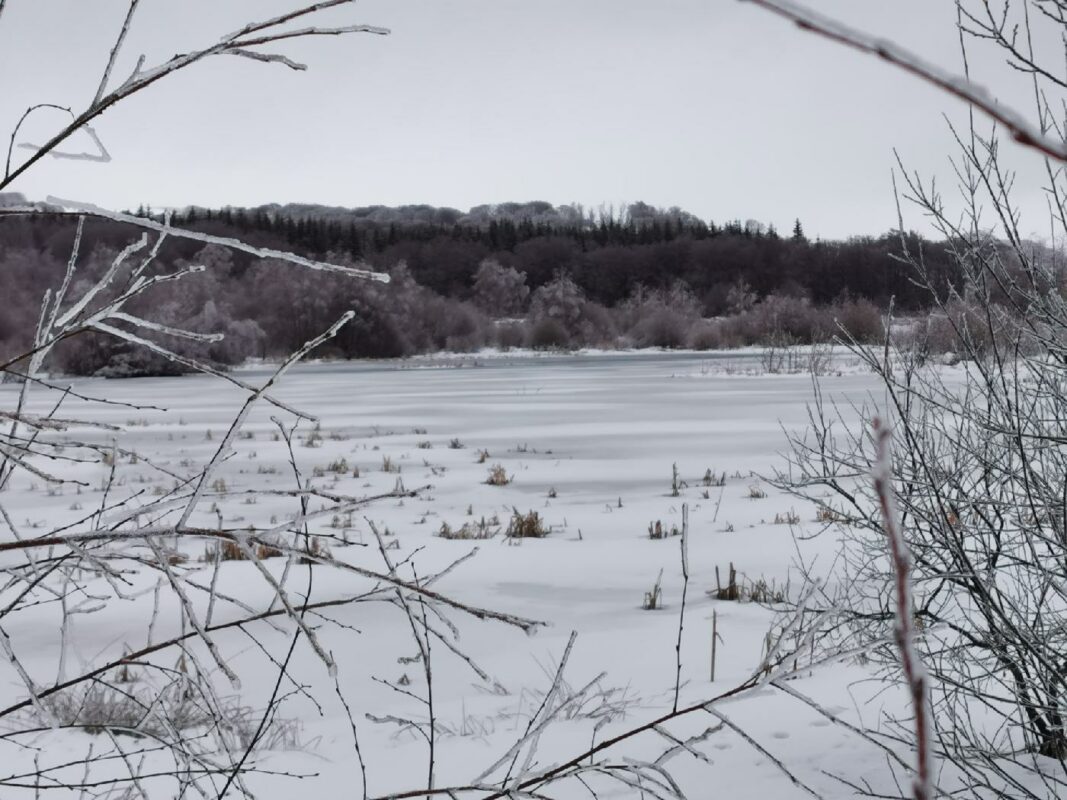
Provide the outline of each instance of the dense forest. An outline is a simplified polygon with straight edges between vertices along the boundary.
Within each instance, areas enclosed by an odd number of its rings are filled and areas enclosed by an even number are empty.
[[[922,311],[932,299],[897,256],[904,247],[922,253],[931,277],[944,294],[962,282],[945,243],[924,241],[914,234],[831,241],[810,241],[799,218],[788,235],[754,221],[706,222],[678,209],[657,209],[642,203],[599,211],[537,202],[474,207],[469,212],[426,206],[339,208],[305,205],[213,209],[190,208],[171,214],[171,224],[343,263],[366,263],[393,276],[388,286],[317,274],[196,242],[167,240],[153,269],[162,272],[200,265],[207,269],[183,281],[157,285],[140,300],[143,316],[180,329],[226,332],[226,341],[208,346],[159,333],[166,348],[225,365],[253,357],[274,357],[305,342],[351,307],[358,316],[320,355],[347,357],[394,357],[442,349],[472,350],[482,347],[648,346],[714,348],[763,342],[824,340],[844,327],[861,339],[881,335],[881,312],[891,302],[902,313]],[[73,246],[78,217],[47,208],[34,215],[0,215],[0,293],[6,300],[6,313],[0,319],[0,351],[9,357],[27,348],[42,296],[62,281]],[[177,371],[182,367],[91,331],[59,347],[52,367],[72,372],[122,375]],[[74,280],[87,281],[104,274],[121,249],[140,234],[121,222],[86,220]],[[107,291],[120,292],[127,269],[116,274]],[[163,219],[162,215],[141,207],[135,214]],[[9,195],[0,206],[25,202]]]
[[[480,263],[488,258],[523,273],[531,291],[549,282],[560,272],[569,274],[590,300],[612,308],[641,286],[655,290],[683,280],[699,298],[708,317],[728,311],[727,293],[742,280],[760,297],[775,293],[807,297],[816,305],[828,304],[843,295],[865,298],[883,306],[893,297],[899,308],[915,310],[929,305],[930,297],[916,286],[908,268],[893,257],[902,249],[899,233],[826,242],[808,240],[799,219],[787,237],[756,221],[705,222],[678,208],[663,210],[639,202],[621,210],[588,211],[579,206],[554,206],[545,202],[474,207],[467,214],[451,208],[416,206],[345,209],[303,205],[263,206],[252,209],[188,209],[174,216],[174,224],[220,233],[238,233],[243,237],[313,254],[342,253],[386,271],[403,260],[418,283],[448,297],[469,298]],[[947,285],[953,267],[942,246],[920,241],[914,233],[908,237],[911,249],[925,248],[928,267]]]

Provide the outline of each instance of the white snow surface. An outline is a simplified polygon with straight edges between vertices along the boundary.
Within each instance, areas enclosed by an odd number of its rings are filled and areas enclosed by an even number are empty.
[[[429,486],[418,499],[380,503],[337,523],[322,519],[312,531],[349,538],[352,546],[330,545],[334,557],[380,569],[367,518],[396,540],[395,561],[413,556],[420,575],[434,572],[474,547],[480,551],[434,587],[464,602],[548,622],[535,635],[453,614],[464,649],[501,687],[492,691],[463,662],[441,649],[434,653],[434,695],[441,733],[436,760],[438,786],[466,783],[503,754],[522,730],[572,631],[579,633],[567,672],[568,683],[578,687],[605,671],[601,684],[627,698],[626,714],[595,733],[598,741],[664,713],[672,704],[681,576],[678,539],[650,540],[648,524],[680,525],[682,504],[688,504],[690,589],[682,653],[682,706],[712,697],[746,679],[758,664],[772,611],[754,604],[713,601],[706,592],[731,563],[746,577],[794,583],[797,554],[826,565],[837,549],[835,534],[814,521],[814,507],[773,489],[761,477],[784,465],[785,433],[804,428],[813,385],[809,375],[759,375],[751,355],[645,353],[531,357],[526,353],[377,363],[317,363],[295,367],[274,392],[279,399],[322,419],[319,445],[295,447],[300,468],[317,486],[360,495]],[[425,786],[426,743],[364,715],[423,717],[419,704],[369,678],[410,679],[412,692],[423,688],[420,666],[397,661],[414,650],[406,620],[392,607],[374,603],[343,606],[317,622],[319,638],[338,663],[338,681],[355,714],[372,797]],[[72,381],[79,393],[166,407],[165,411],[93,406],[69,398],[60,414],[129,426],[124,446],[181,475],[210,459],[246,394],[213,377]],[[310,791],[317,800],[361,797],[361,779],[347,719],[325,667],[301,639],[290,671],[302,678],[310,698],[286,684],[279,717],[299,721],[299,746],[259,754],[259,768],[305,776],[251,775],[247,785],[265,800],[285,800]],[[718,707],[799,779],[825,797],[853,797],[853,789],[833,776],[893,792],[893,778],[884,753],[773,688],[763,688]],[[292,497],[262,497],[247,505],[240,491],[292,487],[287,451],[272,437],[274,408],[263,403],[253,411],[232,456],[219,471],[226,490],[203,501],[190,523],[213,528],[215,502],[228,528],[284,518],[299,511]],[[713,764],[677,755],[669,767],[694,797],[790,798],[811,796],[738,735],[724,730],[702,746]],[[21,471],[0,500],[25,537],[79,518],[99,503],[107,465],[88,463],[53,468],[88,485],[48,490],[41,480]],[[67,674],[143,645],[152,605],[151,593],[73,618]],[[903,709],[899,692],[879,693],[862,667],[845,662],[806,673],[790,685],[854,724],[878,725],[884,708]],[[46,605],[11,617],[4,626],[21,660],[41,686],[56,679],[58,608]],[[277,675],[247,635],[235,630],[216,635],[217,643],[241,678],[240,703],[257,709],[266,705]],[[542,540],[445,541],[436,531],[496,515],[505,523],[513,510],[537,510],[553,531]],[[537,764],[543,767],[588,748],[595,720],[558,722],[542,738]],[[841,403],[878,403],[877,380],[846,363],[821,380],[826,397]],[[262,603],[270,590],[249,562],[224,563],[221,588],[252,603]],[[173,484],[141,460],[119,458],[115,497]],[[37,744],[49,761],[81,756],[93,735],[68,731],[42,734]],[[348,596],[359,589],[351,575],[315,567],[312,599]],[[294,628],[289,622],[254,630],[276,658],[284,656]],[[0,742],[0,770],[10,774],[32,765],[33,753]],[[0,665],[0,705],[26,696],[13,669]],[[715,684],[709,681],[710,627],[714,609],[721,637]],[[640,605],[661,569],[664,607],[650,612]],[[645,737],[627,744],[625,755],[658,753],[661,742]],[[169,600],[156,639],[177,629],[177,602]],[[503,487],[484,483],[493,464],[502,464],[514,481]],[[689,736],[717,722],[707,715],[675,726]],[[66,435],[106,443],[111,433],[84,426]],[[35,389],[30,411],[45,414],[56,397]],[[259,385],[271,372],[262,366],[241,370],[242,380]],[[724,488],[703,486],[708,469],[728,476]],[[17,386],[0,386],[0,407],[12,408]],[[673,464],[686,484],[677,498],[670,491]],[[130,575],[138,590],[154,585],[154,576]],[[184,544],[194,566],[204,543]],[[400,475],[381,471],[385,456],[401,467]],[[775,524],[774,517],[794,512],[798,525]],[[350,467],[343,475],[327,471],[340,458]],[[290,588],[304,591],[305,566]],[[750,499],[752,485],[762,485],[766,498]],[[221,604],[216,619],[240,613]]]

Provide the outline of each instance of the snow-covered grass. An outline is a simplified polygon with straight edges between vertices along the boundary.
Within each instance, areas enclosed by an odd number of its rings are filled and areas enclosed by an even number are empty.
[[[533,637],[499,624],[457,618],[464,648],[489,680],[441,648],[433,654],[438,786],[467,782],[506,752],[542,699],[572,631],[578,633],[565,678],[575,690],[603,673],[589,697],[541,737],[537,764],[547,765],[671,709],[682,574],[678,537],[650,538],[649,527],[680,528],[683,503],[689,507],[689,594],[681,653],[682,705],[710,697],[747,679],[760,662],[773,611],[758,604],[715,600],[708,593],[733,565],[743,585],[794,586],[796,558],[828,562],[837,548],[834,533],[816,520],[816,509],[776,490],[762,478],[783,465],[784,431],[806,427],[810,376],[732,374],[715,366],[742,362],[716,354],[588,354],[579,356],[419,359],[398,364],[324,363],[296,367],[277,390],[278,398],[322,419],[298,428],[293,450],[299,470],[314,489],[370,497],[402,486],[419,494],[312,521],[311,530],[336,559],[380,570],[376,528],[395,564],[410,558],[421,575],[432,574],[477,546],[478,552],[434,586],[459,601],[547,622]],[[209,460],[242,400],[242,391],[215,378],[77,380],[78,392],[166,410],[69,405],[69,414],[127,427],[123,447],[138,453],[91,463],[53,465],[56,472],[85,484],[56,489],[21,471],[0,499],[24,538],[83,518],[108,497],[156,496]],[[321,643],[337,662],[337,680],[355,716],[371,796],[424,787],[426,744],[414,732],[374,719],[426,717],[418,702],[372,678],[424,691],[408,621],[384,603],[341,607],[313,620]],[[352,729],[326,668],[302,640],[288,670],[303,687],[286,682],[278,715],[302,746],[259,754],[261,768],[312,776],[301,782],[268,775],[251,775],[247,784],[266,800],[280,800],[311,789],[319,800],[359,796],[362,775],[352,747]],[[885,754],[784,692],[766,686],[718,709],[805,784],[828,798],[854,794],[832,775],[891,789]],[[155,576],[126,574],[130,599],[70,618],[69,649],[61,658],[57,608],[48,605],[21,613],[4,624],[21,660],[39,686],[56,681],[58,664],[69,673],[144,645]],[[269,524],[300,512],[294,497],[249,492],[293,487],[291,457],[266,406],[255,409],[190,524],[206,528]],[[697,792],[741,798],[809,796],[749,742],[726,727],[703,745],[712,763],[678,755],[669,763],[677,779]],[[789,685],[853,722],[877,723],[882,703],[903,707],[895,692],[856,705],[848,684],[870,677],[854,662],[807,672]],[[265,708],[277,675],[244,630],[219,632],[216,642],[242,681],[231,690],[235,708]],[[252,563],[233,559],[220,565],[220,589],[254,607],[272,594]],[[341,571],[304,567],[290,590],[320,599],[351,596],[353,576]],[[875,379],[843,363],[823,380],[823,394],[842,403],[871,401]],[[93,732],[41,733],[49,760],[82,752]],[[179,542],[175,560],[211,579],[213,543]],[[504,535],[512,515],[532,512],[549,532],[544,537],[510,538]],[[291,623],[255,631],[275,658],[282,659],[293,636]],[[32,767],[33,753],[0,743],[4,773]],[[0,669],[0,706],[26,696],[6,662]],[[156,640],[178,630],[178,601],[164,598]],[[110,433],[86,426],[63,435],[107,445]],[[466,526],[502,532],[491,538],[439,536]],[[709,679],[713,612],[719,635],[715,685]],[[661,572],[662,601],[654,612],[641,606]],[[260,384],[270,373],[250,367],[240,378]],[[15,386],[0,386],[0,407],[11,407]],[[716,721],[706,719],[677,728],[689,736]],[[638,739],[627,752],[638,755],[660,743]],[[512,480],[486,481],[497,464]],[[32,412],[49,410],[41,394]],[[280,573],[284,558],[264,561]],[[217,620],[235,611],[220,604]]]

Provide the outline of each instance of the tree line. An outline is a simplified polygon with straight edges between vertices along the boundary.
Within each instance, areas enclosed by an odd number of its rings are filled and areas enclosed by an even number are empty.
[[[186,209],[170,216],[176,226],[348,264],[366,263],[393,276],[389,285],[354,282],[188,240],[165,240],[153,268],[163,273],[197,265],[207,269],[182,281],[161,283],[136,299],[144,315],[178,329],[226,333],[224,342],[207,344],[159,333],[177,353],[227,366],[251,357],[274,358],[296,348],[350,308],[357,318],[318,355],[342,357],[396,357],[445,349],[469,351],[483,347],[720,347],[826,339],[845,327],[859,339],[881,336],[881,313],[892,300],[903,311],[921,311],[932,299],[915,285],[910,268],[896,258],[904,246],[923,253],[930,278],[946,295],[960,278],[946,243],[924,241],[915,234],[838,241],[810,241],[798,220],[788,237],[756,222],[709,223],[678,209],[660,210],[643,204],[592,213],[580,207],[534,203],[476,207],[467,213],[427,206],[346,210],[314,206],[268,206],[251,209]],[[62,283],[77,226],[73,215],[44,211],[31,215],[0,215],[0,294],[8,299],[8,312],[0,317],[0,353],[10,356],[27,349],[42,296]],[[93,332],[62,342],[52,357],[52,368],[83,374],[133,375],[181,372],[185,367],[154,353]],[[92,218],[86,222],[74,281],[100,277],[132,236],[130,225]],[[107,291],[122,292],[125,276],[120,269]],[[160,216],[142,208],[137,215]]]
[[[926,290],[916,286],[910,268],[898,258],[902,251],[900,232],[836,241],[809,240],[798,218],[790,235],[781,236],[773,226],[753,221],[706,222],[679,208],[657,209],[643,203],[591,211],[576,205],[558,206],[537,202],[474,207],[468,212],[430,206],[374,207],[343,209],[309,205],[272,205],[253,208],[187,209],[175,215],[174,224],[218,232],[228,231],[312,254],[342,253],[385,270],[404,260],[416,281],[446,297],[468,297],[480,263],[488,257],[525,274],[531,291],[545,284],[561,272],[568,273],[590,300],[612,308],[639,287],[662,289],[683,280],[700,299],[708,316],[726,312],[726,294],[742,280],[760,296],[783,294],[808,297],[815,305],[829,304],[843,295],[865,298],[884,307],[892,297],[898,309],[920,310],[932,302]],[[909,250],[923,249],[930,272],[946,297],[952,284],[962,286],[962,279],[944,243],[925,241],[914,232],[905,235]]]

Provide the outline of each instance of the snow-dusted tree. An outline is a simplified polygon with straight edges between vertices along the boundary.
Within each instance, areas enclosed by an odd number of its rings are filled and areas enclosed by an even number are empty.
[[[588,301],[580,288],[567,273],[560,273],[554,279],[535,290],[531,298],[530,307],[530,318],[535,321],[550,319],[556,321],[569,331],[574,331],[582,320],[585,307]]]
[[[701,305],[687,284],[678,280],[668,289],[650,291],[639,285],[623,305],[622,310],[629,336],[637,347],[682,347],[688,343],[691,329],[701,317]]]
[[[485,259],[480,263],[474,282],[474,300],[479,307],[487,313],[496,317],[515,317],[523,312],[530,291],[526,283],[526,274],[510,267],[505,267],[494,259]]]
[[[274,386],[296,361],[336,336],[354,316],[350,308],[308,322],[317,328],[258,386],[216,368],[252,350],[261,334],[254,326],[232,322],[221,300],[234,249],[322,280],[388,282],[388,277],[359,264],[319,261],[176,227],[169,220],[123,214],[66,199],[35,205],[8,191],[0,205],[0,236],[5,220],[27,215],[65,214],[69,219],[74,241],[67,264],[45,264],[55,277],[34,318],[26,313],[31,297],[7,297],[18,309],[6,318],[26,331],[8,339],[21,347],[0,357],[0,377],[15,384],[4,391],[0,437],[0,492],[23,480],[43,483],[50,498],[81,495],[72,503],[48,502],[48,526],[22,521],[0,501],[0,727],[0,795],[11,796],[139,797],[252,795],[248,777],[258,771],[257,750],[293,737],[277,716],[287,683],[309,698],[304,679],[293,675],[293,656],[302,647],[315,657],[346,709],[335,658],[320,640],[324,611],[367,601],[394,605],[410,623],[413,602],[423,613],[422,642],[450,642],[457,631],[442,614],[451,611],[529,628],[530,622],[456,602],[429,588],[436,575],[402,577],[383,550],[380,570],[333,556],[327,544],[336,534],[311,528],[316,519],[359,512],[376,498],[318,490],[303,477],[292,449],[300,427],[315,419],[276,397]],[[117,342],[127,371],[136,373],[148,360],[203,374],[238,392],[231,421],[201,454],[172,464],[145,459],[131,430],[143,422],[116,423],[113,416],[159,413],[175,398],[159,397],[149,406],[123,402],[120,390],[86,393],[41,371],[52,351],[88,340],[94,348]],[[352,0],[321,0],[207,40],[207,46],[150,65],[143,56],[124,80],[113,74],[140,0],[130,1],[95,96],[43,145],[17,148],[21,123],[43,105],[29,108],[12,131],[0,192],[13,186],[45,156],[79,157],[61,149],[75,133],[85,133],[107,155],[91,121],[131,95],[215,55],[231,55],[296,69],[305,67],[272,49],[291,40],[387,31],[363,25],[317,26],[313,18]],[[293,481],[288,487],[269,485],[267,477],[242,490],[251,510],[258,498],[288,498],[293,508],[281,517],[251,514],[238,525],[227,524],[217,506],[228,491],[222,471],[238,450],[252,411],[259,405],[271,406],[275,445],[290,462]],[[207,244],[192,261],[167,272],[155,260],[165,244],[176,239]],[[83,239],[96,218],[127,226],[122,247],[89,249]],[[111,632],[84,654],[75,640],[77,628],[91,623]],[[264,697],[242,694],[242,677],[273,675],[273,691]],[[315,588],[313,568],[341,571],[348,589]],[[39,260],[8,252],[0,265],[8,269],[42,268]],[[231,560],[248,562],[239,583],[220,578]],[[262,657],[240,655],[228,637],[243,636]],[[122,471],[134,464],[140,473],[135,486]],[[92,472],[103,476],[98,488],[83,479]],[[411,495],[399,485],[384,497]],[[85,738],[65,737],[64,730],[83,731]]]
[[[923,631],[918,650],[929,666],[936,750],[954,767],[940,775],[940,789],[954,796],[1052,798],[1067,792],[1067,493],[1067,379],[1067,306],[1060,286],[1067,221],[1067,137],[1060,104],[1067,90],[1061,43],[1067,32],[1067,7],[1063,3],[1023,0],[998,3],[962,0],[957,4],[963,75],[951,75],[889,41],[854,30],[785,0],[752,0],[814,31],[890,62],[972,104],[968,123],[952,129],[960,149],[953,161],[962,204],[952,205],[930,184],[902,168],[904,197],[918,206],[947,240],[965,284],[944,294],[919,252],[901,235],[901,254],[940,309],[939,322],[967,368],[947,373],[926,364],[922,330],[918,349],[888,341],[883,350],[855,349],[881,380],[885,399],[881,412],[891,418],[898,440],[894,479],[903,520],[903,538],[915,564],[914,618]],[[844,550],[829,601],[849,614],[848,641],[876,642],[892,624],[894,571],[875,492],[864,479],[874,459],[874,442],[819,400],[813,415],[814,430],[795,439],[793,471],[782,480],[826,506],[823,517],[843,532]],[[1044,158],[1052,241],[1039,247],[1028,243],[1009,160],[1034,154],[1012,150],[1000,141],[1003,132]],[[1012,71],[1029,79],[1027,94],[1036,105],[1027,117],[1014,102],[996,99],[970,79],[970,50],[991,45],[998,48]],[[884,649],[882,662],[891,672],[896,658]]]
[[[570,643],[542,702],[508,751],[464,785],[437,787],[435,745],[440,726],[435,714],[431,652],[459,656],[458,665],[487,681],[488,675],[460,650],[458,618],[471,618],[531,631],[541,623],[452,599],[438,584],[467,555],[431,574],[416,571],[412,555],[397,561],[372,525],[376,557],[350,557],[342,548],[350,544],[329,521],[360,512],[376,499],[402,500],[419,494],[400,483],[377,497],[336,491],[302,473],[295,445],[320,446],[317,420],[276,395],[277,384],[297,361],[343,334],[354,310],[381,309],[382,296],[417,309],[420,292],[397,272],[396,291],[380,289],[387,277],[363,265],[308,258],[174,227],[169,220],[121,214],[76,201],[55,199],[47,206],[0,201],[0,218],[53,212],[69,216],[74,240],[67,264],[51,264],[56,280],[23,338],[25,347],[0,361],[0,375],[17,385],[4,388],[0,442],[0,491],[18,481],[48,486],[48,525],[25,524],[0,501],[0,793],[5,797],[254,797],[258,750],[289,738],[280,712],[287,699],[314,716],[328,703],[346,718],[354,747],[350,766],[364,798],[369,795],[358,725],[342,682],[347,665],[381,653],[380,640],[361,650],[356,627],[336,615],[358,603],[391,613],[411,636],[415,651],[389,655],[392,668],[401,657],[421,678],[386,686],[419,703],[419,715],[384,720],[425,739],[429,751],[425,773],[389,797],[541,798],[620,790],[627,795],[684,798],[665,764],[683,758],[711,765],[699,748],[717,733],[740,730],[717,706],[796,675],[796,654],[807,639],[769,641],[765,657],[751,676],[711,696],[680,704],[680,659],[672,710],[604,738],[599,721],[590,727],[594,741],[565,757],[537,758],[538,743],[552,721],[597,702],[597,681],[575,690],[563,679]],[[156,462],[139,451],[139,414],[165,415],[165,425],[181,425],[164,396],[147,406],[124,402],[114,387],[91,394],[45,375],[41,366],[56,347],[98,334],[214,380],[235,399],[232,420],[177,463]],[[160,270],[156,256],[174,238],[240,251],[268,269],[293,271],[338,290],[301,308],[301,285],[290,283],[290,329],[299,344],[261,384],[217,369],[210,351],[234,336],[256,339],[255,330],[234,330],[223,307],[190,281],[209,270],[229,271],[229,259],[214,247],[173,271]],[[125,98],[215,55],[231,55],[301,70],[301,65],[272,49],[294,39],[383,30],[361,25],[319,27],[308,19],[351,0],[319,0],[219,37],[207,35],[205,46],[149,66],[143,58],[121,83],[112,75],[140,1],[131,0],[95,96],[44,144],[6,163],[1,192],[43,160],[81,131],[106,152],[90,123]],[[224,481],[259,406],[272,435],[255,440],[255,450],[278,449],[292,474],[287,485],[240,468],[240,518],[221,511],[232,491]],[[588,325],[592,312],[572,282],[561,278],[534,303],[544,318]],[[82,234],[95,217],[126,225],[130,236],[120,249],[83,253]],[[634,758],[622,748],[640,738],[661,743],[651,759]],[[86,652],[76,647],[82,626],[104,632]],[[461,320],[443,335],[464,336],[471,320]],[[353,281],[373,282],[366,293],[346,293]],[[684,723],[708,717],[713,723],[703,732]],[[257,506],[290,503],[273,516]],[[165,302],[158,307],[146,301],[158,288]],[[794,785],[812,791],[775,760]],[[261,781],[275,787],[284,775],[272,774]],[[65,490],[75,502],[57,501]]]

